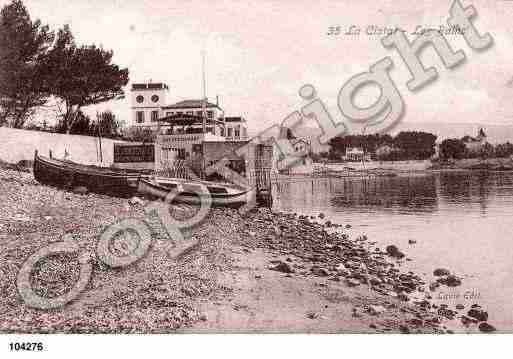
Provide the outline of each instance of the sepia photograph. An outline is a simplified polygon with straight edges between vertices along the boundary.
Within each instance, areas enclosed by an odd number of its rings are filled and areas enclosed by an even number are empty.
[[[62,357],[82,352],[97,355],[153,355],[149,347],[184,345],[175,355],[214,356],[217,347],[248,352],[250,356],[304,356],[339,355],[341,347],[356,345],[374,350],[383,343],[382,356],[392,356],[403,343],[417,352],[421,346],[438,347],[442,337],[465,341],[465,348],[513,333],[513,137],[513,0],[352,1],[348,0],[247,0],[0,0],[0,322],[1,358],[35,351]]]

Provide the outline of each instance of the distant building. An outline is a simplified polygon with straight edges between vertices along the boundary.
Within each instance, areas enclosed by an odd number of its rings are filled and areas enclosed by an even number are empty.
[[[294,137],[290,129],[281,127],[279,137],[275,142],[275,151],[274,156],[276,163],[275,167],[281,174],[309,174],[313,172],[313,161],[309,155],[310,153],[310,143],[306,140]],[[282,155],[286,157],[286,161],[283,161]]]
[[[303,139],[292,139],[291,142],[294,149],[295,153],[305,153],[309,154],[311,150],[310,143],[307,141]]]
[[[383,144],[376,148],[376,155],[378,158],[383,157],[389,155],[394,152],[398,151],[398,149],[392,145],[384,144]]]
[[[392,144],[383,144],[376,148],[374,157],[379,160],[387,160],[392,159],[397,156],[393,156],[395,153],[395,155],[399,155],[402,151],[401,149],[397,147]]]
[[[487,137],[482,127],[478,131],[478,135],[474,138],[470,136],[466,136],[462,138],[462,140],[466,147],[468,152],[473,153],[477,153],[481,151],[487,143]]]
[[[371,159],[370,154],[365,152],[362,147],[348,147],[347,146],[346,151],[344,158],[347,161],[354,161],[352,162],[361,161],[370,161]]]

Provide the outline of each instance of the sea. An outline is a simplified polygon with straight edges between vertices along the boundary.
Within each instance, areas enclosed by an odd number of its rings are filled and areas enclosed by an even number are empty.
[[[344,230],[354,237],[366,235],[369,242],[378,242],[374,245],[383,249],[393,243],[412,260],[403,262],[401,269],[413,271],[423,276],[428,283],[434,281],[433,270],[437,268],[445,268],[462,278],[462,286],[451,288],[443,286],[431,293],[432,301],[454,308],[458,304],[463,304],[467,310],[474,303],[480,304],[489,314],[489,322],[503,332],[513,332],[513,172],[455,171],[451,172],[426,172],[390,177],[303,178],[280,180],[273,185],[274,210],[314,216],[319,223],[327,220],[352,227]],[[319,218],[320,213],[324,214],[324,219]]]

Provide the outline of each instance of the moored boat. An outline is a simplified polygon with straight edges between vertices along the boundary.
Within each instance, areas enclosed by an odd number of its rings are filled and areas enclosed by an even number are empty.
[[[88,191],[103,194],[114,195],[123,197],[132,195],[137,192],[138,179],[148,177],[142,173],[80,164],[74,162],[41,156],[36,151],[34,161],[33,173],[36,180],[43,184],[70,189],[78,187],[85,187]]]
[[[165,200],[172,191],[176,191],[176,195],[172,197],[172,202],[192,204],[201,204],[201,201],[206,199],[211,198],[211,204],[215,206],[225,206],[238,207],[247,203],[251,197],[255,195],[255,188],[248,189],[234,184],[191,180],[172,178],[157,177],[152,179],[139,179],[138,189],[139,193],[156,197]]]

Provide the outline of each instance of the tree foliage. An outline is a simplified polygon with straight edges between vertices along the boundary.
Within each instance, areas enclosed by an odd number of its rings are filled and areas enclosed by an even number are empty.
[[[8,124],[14,127],[22,127],[33,110],[42,105],[52,96],[59,100],[61,115],[57,127],[60,131],[71,133],[75,121],[80,121],[79,127],[85,130],[87,121],[81,111],[83,107],[111,100],[123,96],[123,88],[128,82],[128,70],[121,68],[112,62],[113,52],[94,45],[77,45],[68,25],[58,30],[56,34],[38,20],[32,21],[27,10],[21,0],[14,0],[0,10],[0,125]]]
[[[463,141],[458,139],[445,139],[440,145],[439,154],[441,159],[460,159],[465,157],[466,151],[466,147]]]
[[[394,139],[394,143],[402,152],[405,158],[409,159],[422,160],[430,158],[435,152],[435,143],[437,138],[438,137],[430,133],[419,131],[402,131]]]
[[[513,155],[513,146],[510,142],[506,142],[506,143],[496,145],[494,149],[494,153],[496,157],[500,157],[504,158],[505,157],[509,157]]]
[[[63,122],[59,122],[55,128],[55,131],[59,133],[65,133],[98,137],[112,138],[116,138],[120,137],[120,126],[113,112],[107,111],[97,114],[96,120],[93,120],[80,110],[77,113],[73,122],[69,128],[63,126]]]
[[[149,143],[154,143],[157,135],[158,130],[153,130],[150,128],[133,126],[128,128],[123,132],[122,137],[124,140],[136,142]]]
[[[117,138],[121,136],[121,125],[114,114],[110,111],[105,111],[97,115],[96,127],[98,128],[100,136],[108,138]]]
[[[343,155],[348,147],[357,147],[361,148],[368,153],[376,153],[380,147],[387,146],[394,149],[393,151],[386,153],[382,159],[389,160],[429,159],[435,152],[435,148],[436,136],[430,133],[415,131],[406,131],[398,133],[394,138],[390,134],[354,135],[333,138],[330,142],[332,156],[337,153],[339,158]]]
[[[58,31],[55,47],[47,59],[47,67],[51,93],[62,101],[64,108],[60,121],[60,127],[69,132],[81,108],[87,106],[111,100],[123,95],[123,88],[128,82],[128,69],[120,69],[118,65],[112,63],[113,52],[94,45],[86,45],[78,47],[68,26]]]
[[[19,128],[23,127],[26,121],[36,107],[43,105],[49,97],[48,86],[43,79],[45,71],[45,60],[51,48],[54,36],[47,25],[43,25],[39,20],[32,21],[26,8],[20,0],[14,0],[9,4],[3,7],[0,12],[0,125],[8,124],[12,127]]]
[[[393,139],[390,135],[386,134],[382,135],[378,134],[373,134],[371,135],[351,135],[340,137],[336,137],[331,139],[329,143],[331,147],[335,152],[344,153],[348,147],[359,147],[363,149],[367,152],[374,152],[380,146],[393,143]]]

